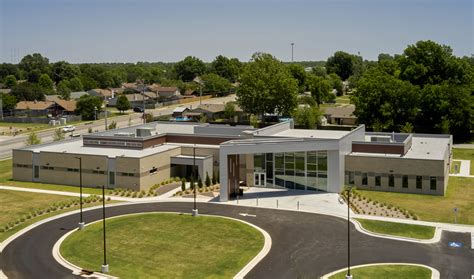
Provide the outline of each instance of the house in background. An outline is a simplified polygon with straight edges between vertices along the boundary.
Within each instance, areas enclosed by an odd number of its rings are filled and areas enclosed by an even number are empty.
[[[213,119],[214,120],[219,119],[226,118],[225,113],[225,104],[202,104],[197,107],[197,108],[183,114],[184,115],[191,118],[191,117],[195,117],[198,112],[201,115],[205,115],[209,120]],[[243,115],[243,111],[239,106],[235,105],[234,107],[236,116],[239,118]]]
[[[178,88],[176,87],[159,87],[157,91],[159,98],[177,98],[181,96],[181,94]]]
[[[75,100],[77,100],[81,98],[82,96],[87,95],[88,95],[88,93],[84,91],[79,91],[75,92],[71,92],[70,95],[70,99]]]
[[[190,109],[184,106],[179,106],[181,107],[177,107],[173,110],[172,114],[172,117],[176,118],[179,117],[185,117],[185,115],[184,115],[186,112],[190,112]]]
[[[353,105],[344,105],[340,106],[334,107],[329,107],[325,108],[323,114],[326,119],[328,124],[341,125],[349,125],[353,126],[356,125],[357,119],[357,117],[353,115],[354,109],[355,111],[355,106]]]
[[[137,107],[143,107],[143,103],[145,102],[146,103],[149,98],[146,95],[145,97],[141,94],[136,93],[132,94],[124,94],[127,98],[130,103],[132,108]],[[107,105],[113,107],[115,107],[118,99],[118,96],[113,97],[115,98],[110,99]]]
[[[76,107],[76,101],[69,101],[58,99],[54,100],[48,101],[24,101],[18,102],[15,108],[16,114],[32,116],[38,117],[51,115],[55,117],[57,116],[70,115],[74,114]]]
[[[106,101],[107,101],[113,98],[114,97],[112,91],[107,89],[92,89],[86,92],[91,96],[97,96]]]

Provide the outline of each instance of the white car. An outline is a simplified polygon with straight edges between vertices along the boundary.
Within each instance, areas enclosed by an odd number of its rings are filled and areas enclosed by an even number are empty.
[[[67,133],[67,132],[71,132],[75,131],[75,127],[72,125],[67,125],[66,127],[65,125],[62,129],[62,132]]]

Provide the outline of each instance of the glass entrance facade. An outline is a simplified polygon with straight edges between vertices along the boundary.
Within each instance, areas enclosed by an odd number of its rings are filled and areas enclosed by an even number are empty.
[[[269,187],[308,190],[314,190],[327,191],[327,151],[310,151],[306,152],[265,153],[260,153],[254,154],[254,173],[266,173],[266,184],[257,186],[264,187]]]

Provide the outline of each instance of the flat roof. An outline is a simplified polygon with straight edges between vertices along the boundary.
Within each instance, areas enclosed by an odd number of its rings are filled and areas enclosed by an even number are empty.
[[[111,158],[123,156],[131,158],[140,158],[177,148],[179,147],[179,145],[171,144],[163,144],[141,150],[109,147],[95,147],[83,146],[83,142],[81,138],[76,140],[73,140],[55,143],[56,144],[50,144],[35,146],[30,146],[21,150],[30,150],[34,152],[43,152],[66,153],[77,154],[92,155],[107,156]]]
[[[269,135],[271,137],[276,137],[299,138],[306,138],[327,139],[341,139],[352,131],[330,130],[323,130],[291,129],[286,130],[282,131]]]
[[[421,136],[417,136],[415,133],[412,138],[412,143],[411,147],[408,151],[403,157],[406,158],[418,159],[422,159],[443,160],[445,155],[446,150],[451,141],[449,137],[437,137]]]

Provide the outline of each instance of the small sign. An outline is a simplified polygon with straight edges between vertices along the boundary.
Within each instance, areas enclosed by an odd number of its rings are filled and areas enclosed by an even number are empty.
[[[460,242],[449,242],[448,245],[449,247],[454,248],[460,248],[464,245]]]
[[[455,213],[456,212],[458,211],[458,208],[455,208],[453,209]]]

